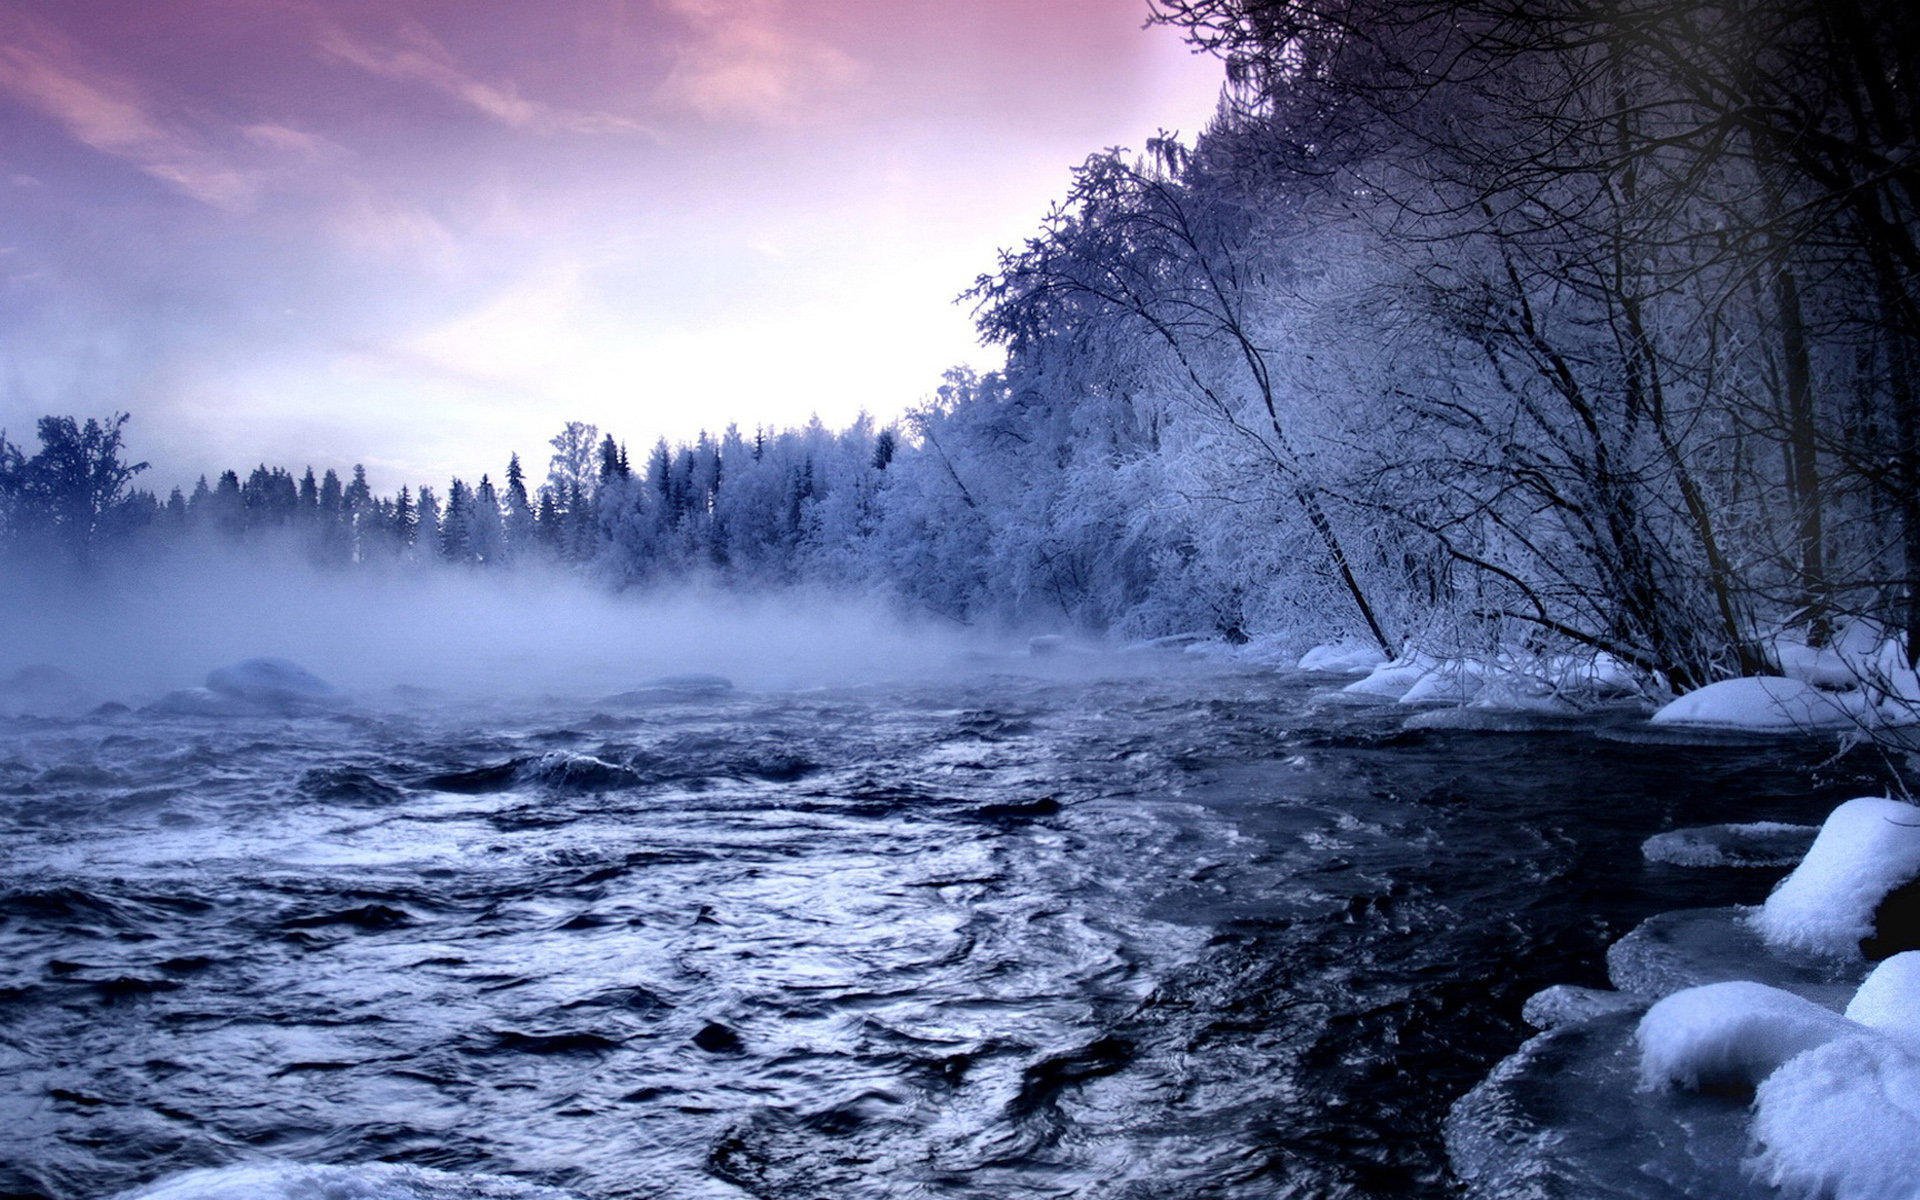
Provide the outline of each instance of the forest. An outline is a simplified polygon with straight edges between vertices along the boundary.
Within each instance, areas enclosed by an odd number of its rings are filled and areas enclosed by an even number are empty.
[[[499,474],[375,495],[363,472],[261,465],[158,495],[127,451],[128,417],[43,419],[36,447],[0,437],[0,536],[10,557],[85,570],[206,540],[294,540],[339,569],[560,564],[616,588],[701,575],[741,588],[804,582],[871,590],[952,618],[1138,637],[1177,633],[1366,640],[1388,653],[1604,652],[1677,688],[1778,669],[1769,649],[1785,631],[1816,648],[1846,625],[1874,621],[1920,662],[1920,245],[1919,12],[1892,1],[1663,3],[1158,0],[1151,16],[1225,62],[1227,83],[1209,128],[1087,158],[1045,220],[965,291],[983,338],[1006,349],[1003,371],[953,371],[898,423],[720,433],[640,452],[584,423],[559,431],[542,480],[510,456]]]

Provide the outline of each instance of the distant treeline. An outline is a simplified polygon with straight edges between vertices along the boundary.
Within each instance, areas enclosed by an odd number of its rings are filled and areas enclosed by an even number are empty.
[[[83,560],[105,542],[291,531],[327,562],[563,563],[620,585],[700,574],[743,585],[815,580],[878,590],[962,619],[997,617],[1133,633],[1337,636],[1465,654],[1605,652],[1678,685],[1772,670],[1773,636],[1789,629],[1813,645],[1867,618],[1920,648],[1920,6],[1886,0],[1594,5],[1368,0],[1156,0],[1154,15],[1226,60],[1229,84],[1214,124],[1191,142],[1157,138],[1142,157],[1105,151],[1078,168],[1064,202],[971,291],[980,331],[1008,348],[1004,372],[957,374],[896,426],[725,433],[629,459],[620,443],[586,426],[567,426],[538,487],[509,459],[504,475],[376,497],[359,473],[237,472],[163,499],[137,491],[118,457],[121,422],[43,422],[40,453],[0,450],[0,518],[13,545],[59,545]]]

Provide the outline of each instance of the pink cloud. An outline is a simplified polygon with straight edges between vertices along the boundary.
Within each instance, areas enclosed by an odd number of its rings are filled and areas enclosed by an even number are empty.
[[[792,27],[784,7],[773,0],[665,0],[666,9],[686,21],[689,37],[658,91],[659,100],[709,118],[742,118],[759,122],[786,123],[804,119],[809,102],[854,83],[860,74],[858,61],[837,47]]]
[[[167,124],[151,113],[136,89],[125,81],[83,65],[63,38],[39,23],[17,15],[0,28],[0,89],[58,122],[79,142],[101,153],[129,161],[150,176],[199,201],[222,209],[237,210],[250,206],[256,186],[248,174],[229,165],[190,132]]]
[[[395,40],[382,45],[353,35],[333,22],[322,24],[318,49],[331,59],[381,77],[422,84],[452,98],[484,116],[512,128],[544,132],[607,133],[650,133],[642,123],[617,114],[574,110],[523,97],[514,85],[485,82],[460,68],[450,51],[420,24],[408,20]]]

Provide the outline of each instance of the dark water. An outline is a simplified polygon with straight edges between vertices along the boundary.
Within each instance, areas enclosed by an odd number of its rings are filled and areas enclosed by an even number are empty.
[[[1661,908],[1757,900],[1768,877],[1645,864],[1637,844],[1664,827],[1730,820],[1814,820],[1861,785],[1809,751],[1640,744],[1583,730],[1531,733],[1403,732],[1404,709],[1313,705],[1307,681],[1250,674],[1069,684],[997,679],[911,690],[730,697],[609,712],[563,705],[509,714],[338,716],[297,721],[20,723],[0,729],[0,1195],[100,1197],[183,1169],[264,1158],[327,1163],[398,1162],[520,1177],[598,1197],[1294,1197],[1452,1195],[1438,1132],[1448,1105],[1525,1037],[1520,1003],[1548,982],[1602,983],[1605,944]]]

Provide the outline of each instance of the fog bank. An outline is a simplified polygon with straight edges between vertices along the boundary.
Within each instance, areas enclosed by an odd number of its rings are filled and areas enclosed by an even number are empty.
[[[243,555],[216,551],[112,570],[87,584],[17,576],[0,582],[0,679],[28,665],[45,664],[70,672],[105,698],[133,702],[201,682],[211,669],[241,659],[265,655],[296,661],[340,688],[371,696],[402,685],[447,691],[456,699],[553,695],[587,698],[637,687],[660,676],[696,672],[724,675],[745,688],[780,688],[847,685],[931,677],[955,672],[965,656],[1023,645],[931,619],[910,619],[876,598],[804,588],[745,593],[693,585],[617,594],[558,571],[483,572],[467,569],[341,572],[316,569],[293,554],[267,555],[254,548]]]

